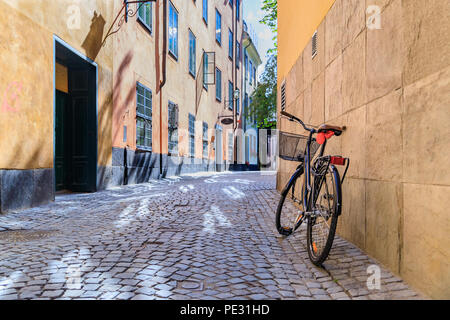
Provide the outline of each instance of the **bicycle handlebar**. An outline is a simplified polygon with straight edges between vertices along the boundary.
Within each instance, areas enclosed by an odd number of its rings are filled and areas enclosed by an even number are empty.
[[[281,115],[285,117],[289,118],[290,121],[295,121],[302,125],[305,130],[313,133],[318,132],[313,128],[309,128],[305,125],[303,121],[291,114],[285,111],[281,111]]]

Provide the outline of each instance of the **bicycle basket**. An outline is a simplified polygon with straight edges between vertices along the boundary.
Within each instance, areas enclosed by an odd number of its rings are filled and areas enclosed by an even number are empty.
[[[290,133],[280,132],[279,143],[279,157],[284,160],[291,161],[300,162],[304,162],[304,156],[308,140],[308,136],[299,135]],[[320,146],[314,138],[310,147],[310,155],[312,159],[318,150]]]

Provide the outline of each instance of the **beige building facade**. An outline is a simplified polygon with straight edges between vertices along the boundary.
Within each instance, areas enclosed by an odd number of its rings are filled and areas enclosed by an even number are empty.
[[[234,141],[228,141],[227,131],[232,133],[237,124],[236,110],[242,107],[242,36],[243,20],[242,1],[196,0],[160,0],[143,2],[129,1],[125,8],[123,0],[60,0],[56,1],[36,0],[0,0],[0,17],[2,54],[0,58],[0,149],[0,212],[8,212],[38,205],[53,200],[58,191],[94,192],[111,186],[145,182],[150,179],[192,172],[222,170],[226,169],[227,149]],[[223,118],[233,118],[233,124],[225,125],[220,123]]]
[[[289,62],[292,55],[292,45],[284,35],[302,26],[302,17],[296,17],[299,25],[279,25],[280,45],[278,58],[288,72],[279,74],[279,93],[285,87],[285,109],[315,127],[324,123],[348,127],[340,138],[331,138],[327,153],[349,157],[351,161],[348,177],[343,186],[344,201],[343,212],[338,227],[339,235],[354,243],[417,289],[434,298],[450,298],[450,278],[449,223],[450,175],[447,169],[448,160],[450,112],[450,12],[447,0],[425,1],[404,0],[382,1],[336,0],[323,14],[323,20],[319,20],[308,29],[310,40],[306,46],[302,46],[294,63]],[[295,164],[281,161],[278,176],[278,188],[282,189],[295,168]],[[287,0],[280,4],[279,18],[292,15],[289,4],[295,6],[300,3]],[[278,128],[283,131],[301,133],[298,126],[281,119]]]

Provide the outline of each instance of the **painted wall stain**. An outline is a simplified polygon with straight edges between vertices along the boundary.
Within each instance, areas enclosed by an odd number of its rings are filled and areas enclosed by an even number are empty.
[[[22,91],[23,86],[21,82],[14,81],[10,83],[9,83],[2,96],[1,106],[0,110],[5,113],[9,113],[12,112],[14,113],[19,111],[20,107],[20,95]]]

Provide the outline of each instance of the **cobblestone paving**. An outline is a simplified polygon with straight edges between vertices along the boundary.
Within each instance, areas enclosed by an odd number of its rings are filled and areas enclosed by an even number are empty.
[[[345,241],[337,238],[329,260],[325,264],[326,270],[314,267],[308,259],[304,229],[288,239],[279,236],[274,227],[274,216],[279,197],[275,190],[275,174],[243,173],[229,173],[216,175],[203,175],[154,181],[147,184],[117,188],[93,194],[78,194],[58,196],[55,203],[21,212],[0,216],[0,299],[257,299],[423,299],[400,280],[381,266],[381,289],[372,291],[367,289],[367,267],[376,263],[357,248]]]

